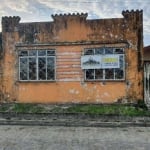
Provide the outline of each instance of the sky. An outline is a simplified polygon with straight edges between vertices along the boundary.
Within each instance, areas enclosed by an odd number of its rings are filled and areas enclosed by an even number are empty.
[[[3,16],[20,16],[21,18],[21,22],[33,22],[48,21],[52,21],[51,15],[54,14],[67,13],[65,14],[72,13],[88,13],[88,19],[94,19],[115,18],[122,18],[122,11],[125,10],[135,10],[140,9],[138,10],[143,10],[143,18],[144,40],[144,46],[146,46],[150,45],[150,0],[0,0],[0,18]],[[1,31],[1,27],[0,25],[0,29]]]

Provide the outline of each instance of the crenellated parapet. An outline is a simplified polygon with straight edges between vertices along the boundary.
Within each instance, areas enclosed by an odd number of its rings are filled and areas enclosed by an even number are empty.
[[[127,21],[128,19],[128,22],[132,22],[134,29],[136,29],[143,26],[142,22],[143,24],[143,10],[130,10],[132,11],[126,10],[126,11],[122,11],[122,14]]]
[[[12,16],[14,17],[10,16],[8,17],[6,16],[4,17],[2,17],[2,31],[5,32],[12,32],[17,31],[17,28],[19,24],[20,18],[19,16]]]
[[[141,16],[143,14],[143,10],[130,10],[132,11],[127,10],[126,11],[122,11],[122,15],[126,18],[128,19],[128,18]]]
[[[53,18],[54,22],[61,20],[65,20],[63,19],[67,20],[72,19],[77,19],[75,20],[79,19],[86,20],[86,19],[88,15],[88,13],[80,13],[82,14],[76,13],[69,14],[71,13],[67,14],[58,14],[60,15],[56,14],[51,16]]]

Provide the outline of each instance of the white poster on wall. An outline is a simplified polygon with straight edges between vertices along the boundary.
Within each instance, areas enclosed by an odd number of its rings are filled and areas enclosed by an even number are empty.
[[[84,69],[98,69],[113,68],[118,68],[120,67],[119,62],[119,55],[115,54],[116,55],[86,55],[81,57],[81,68]]]

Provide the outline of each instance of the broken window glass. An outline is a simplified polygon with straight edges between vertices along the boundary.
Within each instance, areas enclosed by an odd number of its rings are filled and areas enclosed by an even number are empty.
[[[94,55],[94,49],[86,49],[84,53],[84,55]]]
[[[106,47],[105,50],[105,54],[113,54],[113,48]]]
[[[24,50],[20,51],[19,52],[19,56],[28,56],[28,51]]]
[[[55,51],[53,50],[48,50],[47,52],[47,56],[55,56]]]
[[[95,72],[95,79],[103,79],[103,69],[96,69]]]
[[[115,79],[123,79],[124,77],[124,73],[122,69],[117,69],[119,68],[115,69]]]
[[[123,70],[124,64],[124,57],[125,56],[121,55],[119,57],[120,68],[122,68]]]
[[[37,51],[36,50],[33,50],[29,51],[29,56],[36,56]]]
[[[94,69],[87,69],[86,72],[86,79],[89,80],[94,79]]]
[[[88,80],[119,80],[117,79],[122,80],[125,78],[125,68],[124,64],[125,66],[124,53],[124,48],[105,47],[98,47],[96,48],[85,49],[84,52],[85,55],[107,55],[105,56],[115,55],[113,56],[118,55],[119,57],[119,66],[116,66],[119,68],[111,68],[111,65],[106,68],[102,68],[98,69],[97,68],[89,69],[85,69],[85,79]]]
[[[28,62],[27,58],[20,58],[20,80],[28,80]]]
[[[37,75],[36,70],[36,58],[29,58],[29,80],[36,80],[36,73]]]
[[[124,57],[125,56],[121,55],[119,57],[119,61],[120,65],[119,63],[120,67],[121,68],[116,68],[115,71],[115,79],[123,79],[124,77]]]
[[[114,79],[114,69],[105,69],[105,79]]]
[[[55,71],[54,69],[55,65],[54,67],[55,63],[54,57],[50,57],[48,58],[47,59],[47,79],[50,80],[54,80],[55,76]]]
[[[46,56],[46,51],[44,50],[39,50],[38,52],[38,56]]]
[[[38,58],[38,71],[39,69],[38,76],[39,74],[38,79],[41,80],[46,80],[46,58]]]
[[[97,48],[96,47],[95,52],[96,55],[100,54],[104,54],[104,48]]]
[[[20,71],[19,76],[20,74],[20,80],[27,80],[31,81],[36,80],[55,80],[55,51],[53,50],[30,50],[26,51],[24,50],[19,52],[19,57],[20,62],[19,67],[20,65]]]
[[[118,48],[114,49],[114,54],[123,54],[124,52],[122,48]]]

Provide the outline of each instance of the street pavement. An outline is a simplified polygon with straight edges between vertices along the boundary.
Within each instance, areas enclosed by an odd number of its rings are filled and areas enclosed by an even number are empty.
[[[24,126],[16,125],[18,126],[12,125],[14,126],[6,125],[0,125],[0,150],[150,150],[150,127],[121,127],[123,128],[115,127],[112,128],[108,127],[65,127],[61,126],[57,127],[53,126]]]

